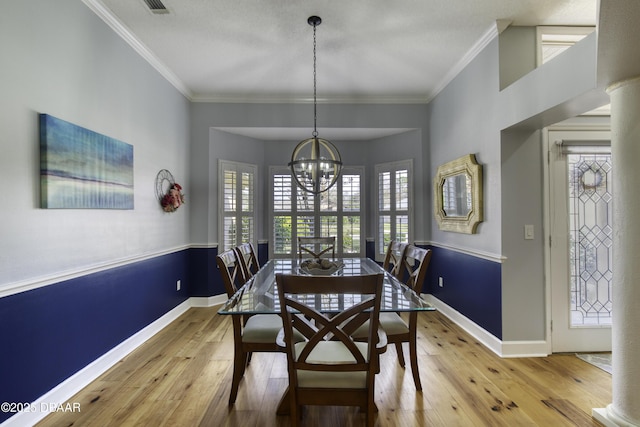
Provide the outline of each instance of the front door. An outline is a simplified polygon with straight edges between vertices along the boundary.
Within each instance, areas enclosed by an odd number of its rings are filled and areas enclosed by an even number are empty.
[[[610,135],[608,131],[549,131],[549,191],[551,299],[551,340],[553,352],[611,351],[612,300],[612,238],[612,175],[613,171],[610,150]]]

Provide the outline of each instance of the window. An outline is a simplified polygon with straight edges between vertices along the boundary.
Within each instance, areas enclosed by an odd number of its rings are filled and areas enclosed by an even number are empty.
[[[219,160],[219,187],[220,209],[219,216],[220,252],[234,247],[243,242],[255,242],[256,208],[255,178],[257,173],[257,166],[248,164]]]
[[[595,27],[569,26],[570,27],[554,26],[537,26],[537,65],[539,66],[549,61],[583,39],[591,33],[595,31]],[[610,105],[608,104],[591,111],[581,114],[592,116],[610,116]]]
[[[595,27],[567,27],[537,26],[538,47],[537,58],[538,65],[544,64],[581,40],[595,30]]]
[[[364,256],[364,224],[362,220],[364,187],[363,168],[354,167],[344,168],[336,184],[327,191],[316,196],[299,189],[288,168],[272,167],[270,171],[272,192],[270,198],[272,245],[270,245],[270,258],[288,258],[297,254],[297,236],[336,236],[336,257],[357,257]]]
[[[389,243],[393,240],[406,243],[411,242],[413,221],[412,214],[413,195],[412,188],[412,160],[403,161],[376,165],[375,170],[377,192],[376,193],[377,224],[376,257],[379,261],[383,259]]]

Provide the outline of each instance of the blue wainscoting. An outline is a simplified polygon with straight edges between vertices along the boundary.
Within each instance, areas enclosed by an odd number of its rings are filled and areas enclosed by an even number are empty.
[[[365,256],[374,260],[376,259],[375,248],[375,241],[373,240],[368,239],[366,240],[365,249]]]
[[[211,248],[191,248],[189,252],[190,271],[191,275],[190,280],[190,296],[195,297],[207,297],[226,293],[220,273],[217,268],[216,257],[219,251],[216,246]]]
[[[267,263],[268,259],[269,251],[269,246],[268,241],[262,241],[264,242],[259,242],[257,247],[255,249],[257,252],[257,257],[259,265],[261,266]]]
[[[0,402],[32,402],[134,334],[158,319],[190,297],[189,268],[190,249],[165,255],[8,296],[0,299]],[[0,424],[14,414],[0,412]],[[177,291],[176,281],[181,279],[181,290]]]
[[[219,295],[226,295],[226,291],[219,271],[217,267],[216,257],[218,254],[218,247],[213,247],[209,248],[191,248],[189,261],[190,265],[190,296],[195,297],[207,297]],[[268,260],[268,243],[262,242],[255,247],[259,265],[264,265]]]
[[[431,294],[475,323],[482,328],[502,340],[502,319],[501,312],[502,308],[501,293],[501,263],[451,250],[438,247],[430,246],[433,251],[425,287],[422,292]],[[439,287],[438,281],[439,277],[443,278],[444,287]]]

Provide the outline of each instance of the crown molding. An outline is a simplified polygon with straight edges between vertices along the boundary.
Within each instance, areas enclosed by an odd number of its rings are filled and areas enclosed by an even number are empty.
[[[476,58],[481,51],[502,32],[510,25],[510,21],[500,20],[496,20],[485,32],[482,36],[460,60],[449,71],[428,98],[426,102],[429,102],[435,98],[461,71],[469,65],[472,60]]]
[[[285,103],[295,104],[313,102],[308,95],[301,96],[280,94],[256,97],[250,95],[215,95],[195,94],[143,43],[134,35],[130,29],[117,19],[105,5],[99,0],[81,0],[85,4],[171,84],[191,102],[208,103],[262,103],[266,104]],[[428,104],[497,36],[509,26],[511,21],[497,20],[490,27],[472,47],[444,77],[433,92],[425,95],[343,95],[325,97],[317,100],[317,103],[346,104]]]
[[[273,95],[254,96],[252,95],[195,95],[189,99],[193,102],[204,103],[238,103],[261,104],[313,104],[314,100],[306,95],[302,96],[294,96],[283,94],[275,94]],[[317,99],[317,104],[427,104],[429,99],[427,96],[419,95],[415,96],[383,95],[357,95],[352,96],[346,95],[338,95],[336,96],[327,96]]]
[[[152,51],[133,34],[130,29],[117,19],[105,5],[99,0],[81,0],[88,7],[128,44],[144,59],[155,69],[171,84],[190,101],[193,95],[187,86],[161,61],[154,55]]]

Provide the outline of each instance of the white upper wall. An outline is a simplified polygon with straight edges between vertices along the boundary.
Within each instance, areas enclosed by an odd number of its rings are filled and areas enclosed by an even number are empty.
[[[498,40],[494,39],[429,105],[430,151],[429,169],[433,172],[440,165],[467,154],[475,154],[477,161],[483,166],[484,214],[484,221],[478,225],[477,234],[472,235],[440,231],[432,214],[430,219],[432,239],[435,243],[480,253],[497,258],[501,257],[500,160],[499,97]]]
[[[160,169],[169,169],[178,182],[186,184],[189,176],[188,156],[190,137],[188,101],[84,4],[76,0],[23,0],[2,2],[0,18],[0,55],[3,59],[0,69],[0,171],[7,192],[0,223],[0,295],[27,283],[45,281],[53,274],[72,273],[79,268],[104,265],[118,260],[166,251],[189,244],[188,223],[190,188],[185,184],[187,205],[174,214],[164,214],[155,198],[155,176]],[[67,210],[39,209],[39,142],[38,113],[46,113],[127,143],[134,146],[134,210]]]

